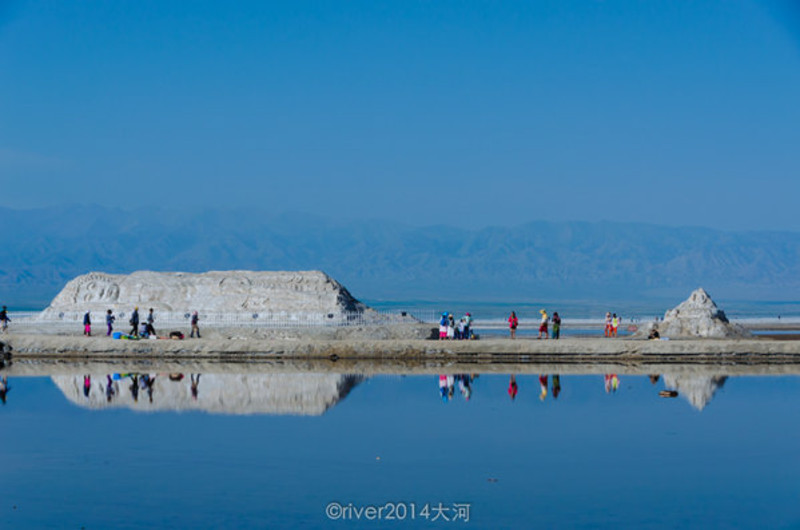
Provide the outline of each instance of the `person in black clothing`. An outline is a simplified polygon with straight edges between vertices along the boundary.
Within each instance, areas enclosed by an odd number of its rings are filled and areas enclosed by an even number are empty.
[[[559,339],[560,335],[561,319],[558,312],[554,312],[551,318],[552,326],[552,339]]]
[[[0,400],[5,406],[7,398],[7,394],[10,389],[8,385],[8,380],[7,376],[3,376],[0,380]]]
[[[200,333],[198,324],[199,318],[198,312],[194,311],[191,317],[191,327],[190,338],[194,338],[196,332],[198,338],[200,338]]]
[[[1,325],[0,331],[5,332],[7,331],[8,323],[12,320],[8,316],[7,310],[7,306],[4,305],[0,311],[0,327]]]
[[[135,308],[132,314],[129,322],[132,326],[131,332],[128,334],[138,337],[139,333],[138,326],[139,328],[139,320],[138,307]]]
[[[156,331],[154,327],[154,311],[151,307],[147,316],[147,333],[154,336],[156,335]]]
[[[191,374],[191,393],[194,400],[198,400],[198,393],[199,389],[198,388],[201,374],[197,374],[196,379],[194,374]]]

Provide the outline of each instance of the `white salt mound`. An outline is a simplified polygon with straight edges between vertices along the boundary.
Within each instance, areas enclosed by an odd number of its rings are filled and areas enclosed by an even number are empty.
[[[640,335],[647,336],[652,328],[656,327],[661,337],[678,338],[744,338],[752,335],[740,325],[729,322],[725,314],[714,302],[704,289],[700,288],[691,293],[690,297],[676,307],[666,312],[662,322],[652,323],[642,329]]]
[[[135,307],[139,308],[140,321],[145,321],[148,308],[153,308],[158,320],[181,318],[196,310],[201,312],[201,322],[210,323],[202,314],[238,314],[268,318],[337,320],[353,314],[377,314],[351,295],[345,287],[321,271],[215,271],[200,273],[138,271],[127,275],[94,272],[77,277],[69,282],[40,315],[41,319],[80,320],[86,311],[90,311],[94,324],[103,325],[105,312],[110,308],[117,317],[127,318]],[[122,327],[122,320],[116,323]]]

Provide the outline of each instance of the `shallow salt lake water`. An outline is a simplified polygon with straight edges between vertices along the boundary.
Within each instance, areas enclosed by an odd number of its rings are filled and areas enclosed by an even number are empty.
[[[11,377],[6,405],[0,406],[2,441],[0,524],[2,528],[577,528],[788,528],[800,526],[800,378],[792,376],[740,376],[717,380],[691,403],[690,389],[673,399],[658,397],[666,378],[654,384],[646,377],[620,375],[616,392],[603,375],[561,376],[559,397],[554,398],[552,375],[542,400],[539,376],[518,374],[516,399],[509,398],[509,375],[481,375],[472,379],[470,400],[465,399],[454,380],[452,399],[443,400],[439,375],[358,377],[332,396],[326,386],[301,375],[251,375],[249,380],[204,373],[193,398],[188,375],[179,382],[158,375],[152,405],[142,389],[135,404],[129,391],[130,377],[119,377],[110,408],[103,408],[105,377],[94,376],[90,399],[81,395],[82,376]],[[257,393],[285,382],[287,390],[265,397]],[[231,384],[246,385],[250,392],[230,398]],[[383,508],[380,519],[366,520],[368,506]],[[319,395],[303,401],[315,388]]]

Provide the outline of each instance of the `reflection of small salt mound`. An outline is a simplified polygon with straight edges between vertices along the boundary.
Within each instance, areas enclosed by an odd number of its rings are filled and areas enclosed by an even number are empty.
[[[692,406],[701,412],[714,396],[715,392],[724,385],[728,376],[678,376],[664,374],[663,378],[666,387],[671,389],[676,390],[688,400]]]
[[[135,400],[131,388],[133,381],[130,377],[124,377],[115,382],[115,393],[109,403],[106,396],[107,374],[92,374],[91,379],[91,391],[88,398],[84,395],[83,376],[53,376],[52,380],[70,401],[84,407],[95,409],[126,407],[137,411],[194,410],[226,414],[320,415],[343,399],[351,389],[363,380],[363,376],[335,374],[260,374],[256,375],[202,374],[197,387],[197,399],[192,396],[190,373],[180,381],[172,381],[165,375],[156,376],[151,404],[146,388],[138,388],[138,400]]]

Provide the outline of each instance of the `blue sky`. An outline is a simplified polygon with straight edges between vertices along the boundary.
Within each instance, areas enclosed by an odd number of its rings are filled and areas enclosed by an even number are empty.
[[[508,225],[534,220],[612,220],[736,229],[800,229],[796,203],[800,190],[800,7],[792,1],[537,1],[523,2],[377,1],[217,2],[147,1],[79,2],[11,1],[0,3],[0,206],[22,208],[85,202],[130,207],[150,204],[181,208],[260,208],[270,212],[299,211],[334,216],[392,219],[412,224],[444,223],[467,226]]]

